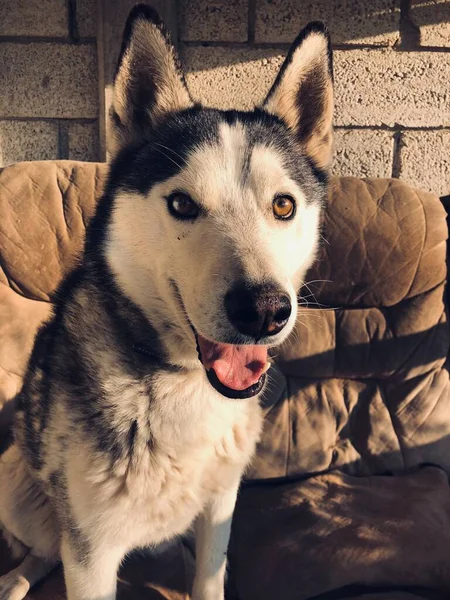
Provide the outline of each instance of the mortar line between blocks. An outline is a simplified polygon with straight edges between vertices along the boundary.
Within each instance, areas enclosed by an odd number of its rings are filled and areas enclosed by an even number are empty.
[[[256,0],[248,0],[248,29],[247,40],[248,44],[254,44],[255,40],[256,18]]]
[[[63,121],[58,121],[58,159],[62,159],[65,160],[69,158],[69,139],[68,124]]]

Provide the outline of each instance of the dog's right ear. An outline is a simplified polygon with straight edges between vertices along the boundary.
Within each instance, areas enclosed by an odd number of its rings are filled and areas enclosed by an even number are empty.
[[[110,112],[110,129],[108,138],[108,152],[113,156],[126,144],[143,138],[165,114],[191,107],[193,103],[187,88],[176,51],[172,43],[168,32],[156,12],[151,7],[142,4],[134,6],[129,15],[125,28],[121,52],[114,81],[113,100]]]

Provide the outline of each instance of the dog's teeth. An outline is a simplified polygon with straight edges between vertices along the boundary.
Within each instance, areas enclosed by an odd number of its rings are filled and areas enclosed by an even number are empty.
[[[263,369],[263,373],[266,373],[269,369],[271,367],[271,363],[270,362],[266,362],[266,363]]]

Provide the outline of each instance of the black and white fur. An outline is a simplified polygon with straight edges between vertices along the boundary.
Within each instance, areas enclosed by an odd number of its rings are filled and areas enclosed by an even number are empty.
[[[224,600],[225,559],[231,520],[241,476],[252,457],[262,427],[258,395],[240,400],[226,398],[212,386],[198,356],[195,331],[218,343],[279,345],[295,327],[296,294],[318,246],[320,211],[327,194],[327,171],[331,155],[332,83],[330,42],[324,26],[314,22],[300,33],[263,105],[252,112],[212,110],[191,101],[173,46],[154,11],[140,5],[130,13],[115,82],[112,116],[112,161],[106,191],[88,231],[85,253],[80,266],[58,290],[53,319],[39,331],[17,406],[14,442],[0,463],[0,522],[10,543],[25,559],[17,569],[0,579],[0,600],[21,600],[32,585],[62,560],[69,600],[114,600],[117,568],[126,554],[135,548],[158,545],[187,531],[195,522],[197,566],[193,600]],[[235,330],[224,308],[224,296],[240,281],[256,286],[272,285],[291,298],[292,312],[281,332],[255,340]],[[167,198],[180,189],[196,201],[201,215],[193,221],[176,219],[168,208]],[[285,222],[274,217],[273,199],[283,193],[295,202],[295,215]]]

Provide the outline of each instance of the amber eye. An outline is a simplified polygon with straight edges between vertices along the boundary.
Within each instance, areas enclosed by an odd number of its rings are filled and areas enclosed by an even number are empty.
[[[193,220],[199,216],[200,212],[200,208],[187,194],[180,192],[175,192],[167,198],[169,212],[170,212],[172,216],[178,219]]]
[[[289,219],[294,216],[295,208],[295,203],[293,198],[286,195],[275,197],[272,204],[274,216],[278,219]]]

